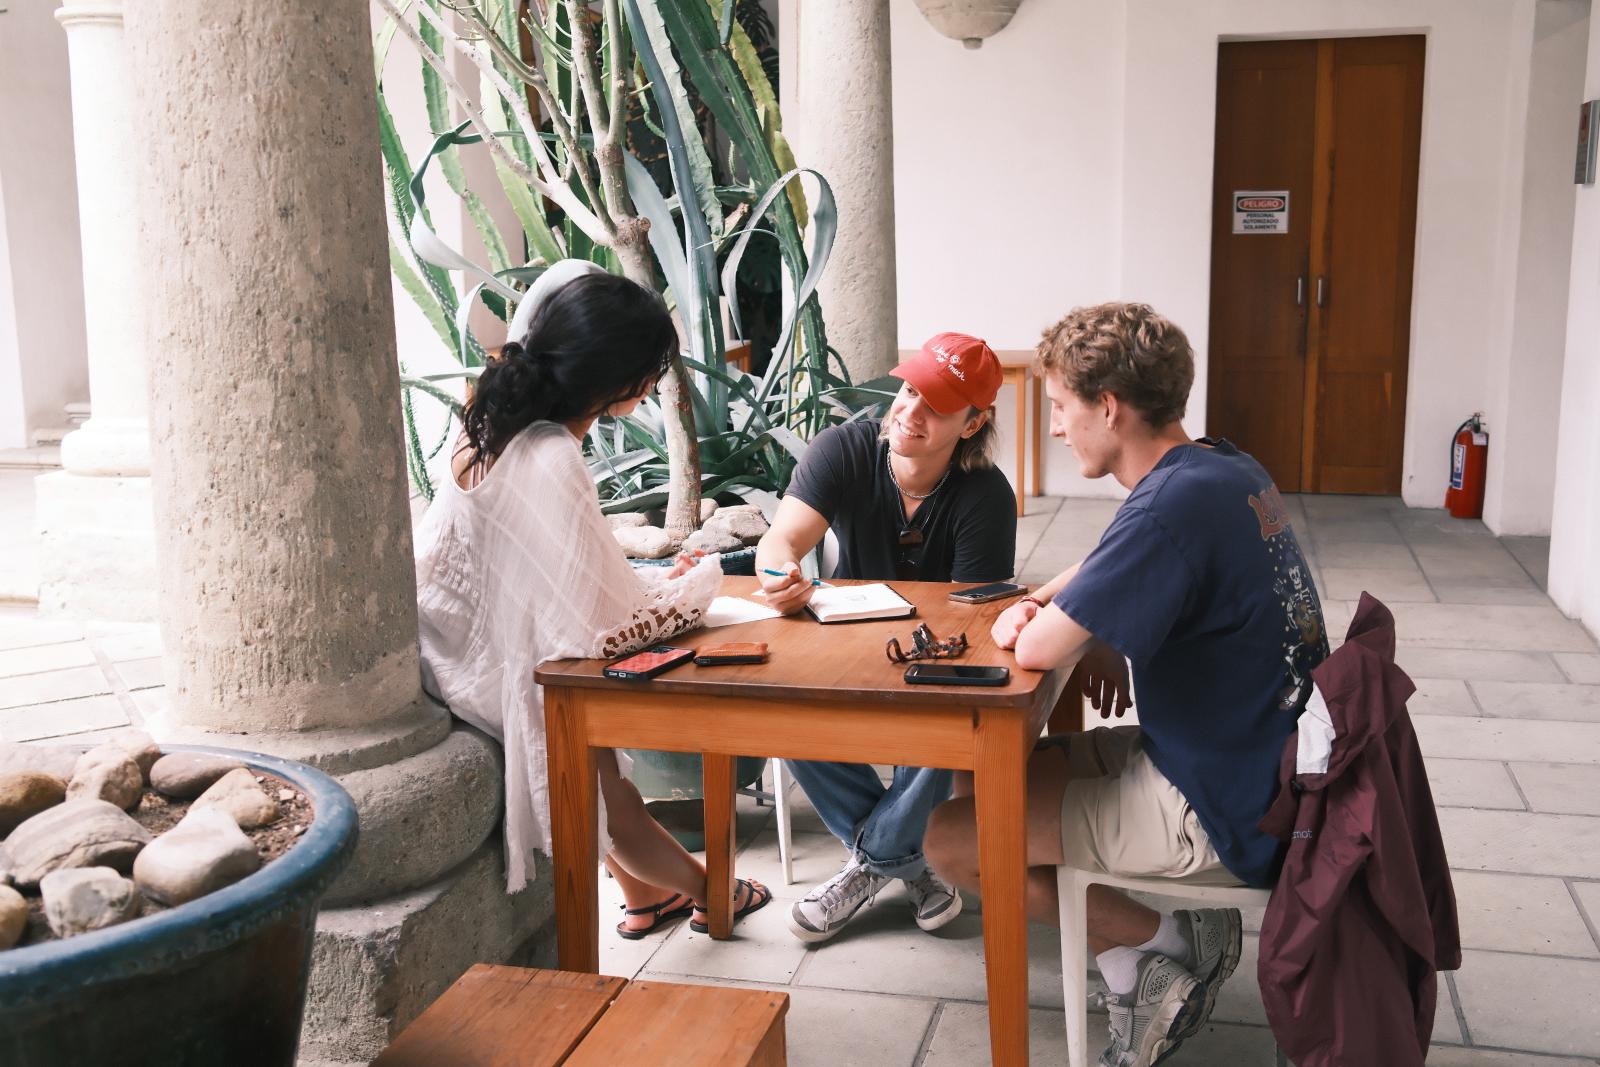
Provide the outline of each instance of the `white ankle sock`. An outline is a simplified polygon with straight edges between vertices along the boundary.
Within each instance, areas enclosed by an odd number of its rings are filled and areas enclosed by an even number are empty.
[[[1154,936],[1142,945],[1136,946],[1139,951],[1159,953],[1186,967],[1192,965],[1194,961],[1188,959],[1188,945],[1182,934],[1175,915],[1162,915],[1157,931]]]
[[[1097,965],[1109,991],[1119,996],[1131,993],[1136,985],[1138,964],[1144,953],[1139,949],[1123,946],[1116,946],[1096,956]]]

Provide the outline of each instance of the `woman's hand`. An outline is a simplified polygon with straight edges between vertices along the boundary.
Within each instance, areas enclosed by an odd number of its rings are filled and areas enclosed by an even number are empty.
[[[705,551],[697,550],[692,553],[683,553],[678,556],[673,567],[667,576],[669,580],[681,577],[698,564],[705,555]]]
[[[1039,605],[1031,601],[1021,601],[1009,607],[998,616],[991,629],[991,636],[999,648],[1005,650],[1014,649],[1021,632],[1040,610]]]
[[[763,573],[759,578],[769,606],[786,615],[792,615],[801,610],[811,599],[814,587],[809,579],[805,578],[798,564],[793,561],[776,568],[784,572],[781,577]]]
[[[1101,718],[1121,717],[1132,704],[1127,661],[1118,653],[1103,641],[1095,640],[1086,652],[1080,664],[1084,673],[1084,695],[1088,697],[1093,707],[1100,712]]]

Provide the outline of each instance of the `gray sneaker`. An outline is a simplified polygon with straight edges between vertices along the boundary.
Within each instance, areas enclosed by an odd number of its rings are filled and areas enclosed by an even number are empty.
[[[853,859],[837,875],[813,889],[808,895],[792,907],[788,922],[789,928],[802,941],[814,943],[828,940],[842,929],[864,905],[871,903],[877,894],[890,880],[874,873]]]
[[[924,931],[932,932],[951,922],[961,913],[963,904],[960,892],[939,877],[930,867],[925,867],[923,873],[913,879],[904,879],[907,892],[912,904],[917,925]]]
[[[1151,1067],[1169,1055],[1199,1025],[1193,1021],[1205,1009],[1206,991],[1204,985],[1178,963],[1160,954],[1148,953],[1139,962],[1134,990],[1126,995],[1106,994],[1104,998],[1109,1014],[1111,1042],[1098,1059],[1102,1067]]]
[[[1206,998],[1204,1009],[1194,1021],[1192,1028],[1180,1036],[1185,1039],[1199,1030],[1212,1013],[1221,986],[1234,972],[1240,960],[1242,941],[1242,919],[1238,909],[1203,909],[1175,912],[1174,916],[1187,945],[1187,969],[1205,986]]]

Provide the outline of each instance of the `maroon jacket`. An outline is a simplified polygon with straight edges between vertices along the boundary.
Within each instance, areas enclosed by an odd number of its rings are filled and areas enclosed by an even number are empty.
[[[1326,774],[1296,774],[1297,735],[1287,742],[1280,771],[1281,790],[1260,827],[1290,844],[1262,924],[1258,977],[1269,1023],[1280,1048],[1299,1067],[1423,1065],[1436,1013],[1436,971],[1458,969],[1461,957],[1455,898],[1424,764],[1405,703],[1416,687],[1394,662],[1395,633],[1392,613],[1373,597],[1363,594],[1344,644],[1311,673],[1337,730]]]

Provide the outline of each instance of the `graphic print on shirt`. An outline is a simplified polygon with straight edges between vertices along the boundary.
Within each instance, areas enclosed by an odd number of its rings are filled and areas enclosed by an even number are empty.
[[[1248,498],[1273,561],[1274,588],[1283,611],[1285,622],[1281,652],[1286,672],[1286,683],[1279,700],[1279,710],[1295,710],[1303,707],[1311,686],[1310,673],[1329,653],[1320,603],[1295,535],[1288,522],[1285,505],[1276,487],[1269,485],[1263,492]]]

